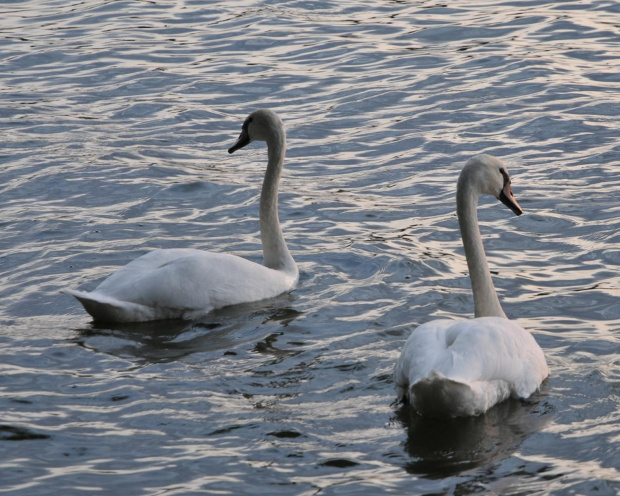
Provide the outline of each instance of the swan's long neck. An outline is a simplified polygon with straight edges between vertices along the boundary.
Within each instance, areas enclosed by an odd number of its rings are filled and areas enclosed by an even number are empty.
[[[471,280],[475,311],[475,317],[493,316],[506,317],[500,304],[490,273],[478,225],[477,210],[478,199],[480,195],[467,176],[460,178],[457,188],[457,212],[460,228],[463,243]]]
[[[297,274],[298,270],[286,244],[280,225],[278,213],[278,188],[283,165],[286,147],[286,137],[283,129],[276,129],[267,140],[268,154],[268,163],[261,192],[259,218],[260,216],[260,228],[263,248],[264,266],[274,269]]]

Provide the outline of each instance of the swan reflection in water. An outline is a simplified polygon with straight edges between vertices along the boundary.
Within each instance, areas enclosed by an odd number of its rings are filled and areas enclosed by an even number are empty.
[[[289,306],[293,297],[287,294],[278,298],[270,306],[265,306],[265,302],[257,302],[227,307],[210,313],[199,321],[170,320],[141,323],[108,324],[93,322],[91,328],[80,329],[76,342],[86,348],[124,358],[137,358],[146,362],[171,362],[195,353],[209,353],[225,351],[226,354],[235,355],[234,348],[244,343],[257,341],[256,351],[268,353],[276,336],[302,313]]]
[[[551,407],[545,402],[544,390],[526,400],[509,399],[495,406],[482,415],[447,419],[442,419],[423,417],[418,414],[408,405],[401,406],[397,412],[397,418],[406,428],[408,435],[403,447],[411,459],[404,467],[409,473],[422,475],[432,479],[439,479],[493,463],[509,457],[530,436],[542,430],[551,419]]]

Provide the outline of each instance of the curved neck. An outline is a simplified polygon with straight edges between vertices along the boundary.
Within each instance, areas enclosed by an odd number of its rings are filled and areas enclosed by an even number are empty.
[[[287,247],[280,225],[278,214],[278,188],[284,160],[286,145],[285,132],[280,128],[267,139],[268,155],[268,162],[261,193],[259,214],[264,263],[266,267],[287,272],[297,273],[297,267]]]
[[[459,180],[457,188],[457,214],[471,281],[475,311],[475,317],[493,316],[506,317],[501,306],[493,284],[484,249],[478,225],[477,208],[479,193],[465,177]]]

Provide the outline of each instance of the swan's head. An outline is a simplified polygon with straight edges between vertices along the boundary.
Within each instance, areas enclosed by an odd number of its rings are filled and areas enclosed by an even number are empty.
[[[513,195],[511,187],[511,180],[507,169],[504,163],[496,157],[486,154],[481,154],[473,157],[466,163],[460,176],[457,188],[465,186],[464,182],[469,182],[481,194],[486,194],[494,196],[513,211],[517,215],[521,215],[523,211],[517,202]]]
[[[228,153],[232,153],[254,141],[268,141],[270,137],[279,132],[283,129],[283,124],[280,118],[274,111],[267,109],[260,109],[251,113],[246,119],[243,124],[241,133],[238,139],[233,146],[229,148]]]

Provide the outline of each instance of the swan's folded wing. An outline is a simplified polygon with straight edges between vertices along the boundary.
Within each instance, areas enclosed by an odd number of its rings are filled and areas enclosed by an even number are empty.
[[[447,319],[440,319],[431,321],[421,325],[412,331],[404,345],[394,370],[394,378],[399,398],[404,397],[411,385],[428,376],[430,372],[436,368],[437,360],[445,356],[445,332],[457,322]]]
[[[514,321],[499,317],[482,317],[457,323],[450,331],[455,333],[456,337],[448,349],[450,353],[450,364],[444,362],[441,369],[448,378],[466,383],[504,381],[510,385],[510,392],[513,396],[527,397],[534,392],[549,373],[543,351],[530,333]]]
[[[273,297],[292,288],[296,280],[283,273],[234,255],[193,250],[170,250],[180,256],[153,257],[146,261],[137,259],[104,281],[95,291],[119,300],[151,307],[163,307],[187,310],[200,310],[209,311],[215,308]]]

